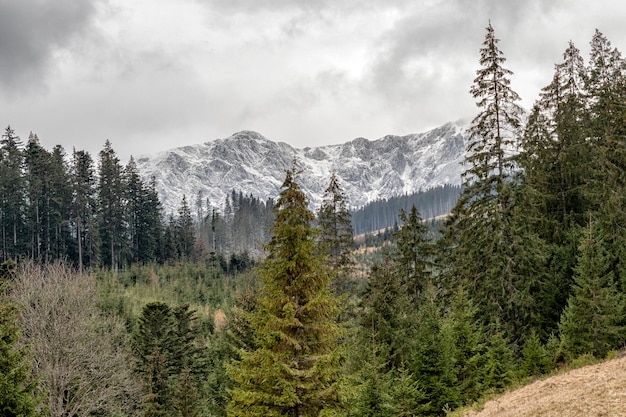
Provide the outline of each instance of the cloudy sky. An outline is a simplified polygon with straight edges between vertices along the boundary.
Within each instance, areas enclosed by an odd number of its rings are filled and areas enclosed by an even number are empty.
[[[468,92],[474,76],[486,26],[490,19],[513,74],[512,85],[528,108],[537,97],[539,89],[550,81],[553,65],[559,61],[570,39],[587,58],[589,43],[596,27],[619,49],[626,53],[626,2],[620,0],[117,0],[0,0],[0,125],[10,125],[25,142],[30,131],[37,133],[46,148],[61,144],[67,149],[86,149],[96,156],[108,138],[121,159],[224,137],[241,130],[255,130],[273,140],[301,147],[345,142],[359,136],[376,139],[385,135],[421,132],[453,120],[472,117],[477,110]]]

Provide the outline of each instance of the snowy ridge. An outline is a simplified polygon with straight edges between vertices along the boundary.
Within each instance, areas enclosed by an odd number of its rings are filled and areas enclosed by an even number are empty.
[[[156,155],[140,157],[136,163],[145,180],[155,177],[157,190],[167,213],[176,212],[185,194],[191,207],[200,193],[209,200],[212,207],[223,207],[227,196],[233,189],[265,200],[278,197],[285,173],[295,157],[303,170],[299,183],[313,206],[318,208],[332,171],[336,172],[351,207],[360,207],[369,202],[446,184],[460,184],[467,137],[465,133],[467,122],[457,121],[423,133],[400,136],[389,135],[377,140],[358,138],[343,144],[300,149],[296,149],[285,143],[272,141],[255,132],[249,131],[238,132],[229,137],[200,144],[172,149]]]

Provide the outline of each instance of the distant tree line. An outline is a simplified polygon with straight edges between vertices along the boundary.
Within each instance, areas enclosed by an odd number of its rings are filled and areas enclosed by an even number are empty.
[[[61,146],[56,146],[50,151],[43,148],[36,134],[31,133],[25,145],[9,125],[2,135],[0,143],[0,262],[10,259],[32,259],[40,263],[48,263],[60,260],[69,262],[79,269],[93,267],[120,268],[135,264],[174,262],[180,260],[207,260],[219,263],[226,270],[236,270],[250,264],[248,253],[258,256],[268,239],[268,231],[273,219],[272,214],[273,200],[265,201],[234,191],[226,198],[224,210],[220,211],[199,195],[193,206],[184,195],[176,213],[164,213],[154,182],[143,180],[132,157],[124,167],[121,163],[110,142],[106,142],[96,161],[88,152],[74,149],[69,157]]]
[[[0,260],[29,258],[43,263],[59,260],[69,261],[80,269],[96,266],[111,268],[125,267],[134,263],[169,262],[183,259],[212,260],[231,270],[229,256],[246,253],[253,259],[263,255],[263,247],[269,240],[269,233],[273,220],[274,199],[263,200],[236,190],[229,193],[220,208],[199,192],[192,203],[184,196],[176,213],[164,213],[154,181],[143,181],[133,157],[123,167],[111,143],[107,140],[96,161],[87,151],[73,150],[69,157],[60,145],[49,151],[43,148],[36,134],[31,132],[25,146],[9,125],[5,130],[0,141]],[[373,202],[351,213],[353,230],[359,234],[397,225],[399,209],[407,210],[414,204],[426,218],[449,213],[460,193],[460,186],[445,185],[431,189]]]
[[[199,243],[211,254],[228,253],[249,253],[256,257],[262,253],[264,244],[269,241],[270,230],[274,217],[273,211],[274,203],[273,198],[263,201],[252,195],[245,195],[241,192],[233,189],[225,198],[222,211],[213,205],[200,191],[196,196],[195,205]]]
[[[351,211],[352,224],[356,235],[376,231],[397,225],[399,221],[399,214],[400,210],[408,210],[414,205],[424,218],[432,218],[449,213],[456,203],[461,193],[461,185],[443,185],[424,190],[420,190],[413,193],[392,197],[371,202],[360,208]]]

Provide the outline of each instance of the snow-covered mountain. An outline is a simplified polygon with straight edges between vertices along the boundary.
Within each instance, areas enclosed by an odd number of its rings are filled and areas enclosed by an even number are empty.
[[[319,206],[333,170],[339,179],[351,207],[359,207],[374,200],[386,198],[446,184],[460,184],[466,141],[466,122],[457,121],[423,133],[400,136],[389,135],[377,140],[358,138],[343,144],[297,149],[285,143],[272,141],[255,132],[243,131],[226,138],[195,145],[172,149],[153,156],[140,157],[136,162],[144,179],[155,178],[157,190],[167,213],[176,212],[185,194],[191,206],[200,192],[215,207],[223,207],[227,194],[234,190],[263,199],[277,198],[287,169],[291,167],[294,156],[303,170],[299,183],[314,207]]]

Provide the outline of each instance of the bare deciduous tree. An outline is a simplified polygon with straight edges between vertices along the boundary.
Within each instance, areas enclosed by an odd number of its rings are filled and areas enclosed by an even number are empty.
[[[35,371],[42,379],[42,384],[49,398],[48,406],[51,416],[89,415],[95,412],[113,413],[130,411],[137,406],[141,385],[131,371],[131,361],[127,347],[127,338],[123,325],[118,319],[107,316],[97,307],[98,296],[94,277],[77,273],[65,266],[57,264],[43,267],[27,263],[18,275],[12,296],[21,308],[20,322],[26,342],[32,346],[32,352],[35,358]]]

